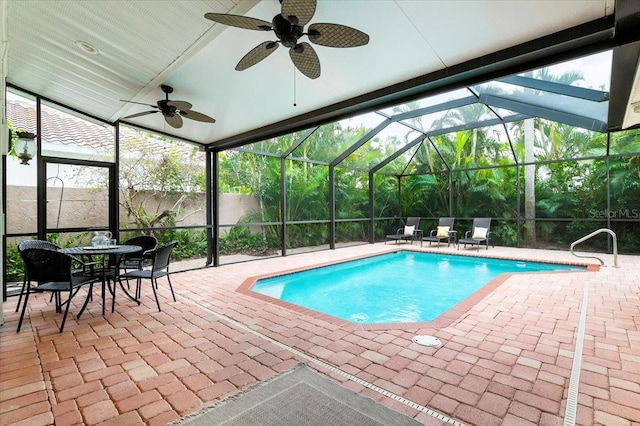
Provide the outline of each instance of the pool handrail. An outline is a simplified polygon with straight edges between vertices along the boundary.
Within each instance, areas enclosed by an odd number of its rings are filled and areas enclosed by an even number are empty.
[[[585,241],[601,233],[607,233],[611,235],[613,239],[613,249],[614,263],[614,267],[618,268],[617,257],[618,253],[617,244],[617,237],[614,231],[610,229],[606,228],[601,228],[573,242],[570,246],[570,253],[577,257],[588,258],[592,258],[597,259],[600,263],[602,267],[606,263],[598,257],[594,256],[581,255],[574,253],[573,249],[576,245]]]

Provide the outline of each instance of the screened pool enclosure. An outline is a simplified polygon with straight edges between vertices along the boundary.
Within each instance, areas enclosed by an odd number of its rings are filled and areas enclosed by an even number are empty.
[[[272,229],[267,236],[284,235],[284,249],[358,242],[377,242],[402,225],[407,216],[420,216],[422,228],[428,232],[441,216],[456,216],[456,229],[469,230],[473,216],[492,216],[495,243],[502,245],[567,249],[571,242],[598,228],[609,227],[619,234],[621,252],[640,252],[638,241],[640,199],[638,195],[640,135],[637,131],[606,133],[611,52],[603,53],[390,107],[224,152],[219,156],[220,185],[226,185],[223,190],[246,191],[260,199],[260,217],[247,218],[251,225],[267,222]],[[608,241],[603,236],[602,241],[592,241],[591,250],[608,250]],[[251,174],[236,173],[242,163],[250,166]]]
[[[617,234],[620,253],[640,253],[640,130],[607,133],[612,52],[604,52],[447,92],[429,93],[421,98],[226,150],[199,145],[122,123],[108,124],[16,87],[8,87],[7,116],[11,128],[37,134],[37,149],[28,165],[21,164],[14,151],[6,158],[4,183],[6,197],[5,282],[19,279],[22,270],[15,246],[20,239],[36,238],[53,240],[63,245],[88,241],[95,229],[110,229],[120,241],[141,233],[155,234],[160,241],[179,240],[178,259],[202,259],[196,266],[214,265],[259,257],[385,241],[385,235],[401,226],[408,216],[419,216],[425,233],[434,228],[440,216],[454,216],[459,233],[470,229],[473,217],[491,217],[495,245],[568,249],[571,242],[599,228],[610,228]],[[584,244],[593,251],[610,251],[610,241],[603,235]]]

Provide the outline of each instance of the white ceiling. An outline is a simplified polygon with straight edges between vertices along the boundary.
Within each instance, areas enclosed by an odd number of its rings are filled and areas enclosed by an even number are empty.
[[[125,103],[120,99],[153,104],[164,97],[159,84],[172,85],[175,90],[169,99],[189,101],[195,110],[214,117],[218,122],[210,124],[184,119],[184,127],[178,130],[166,125],[160,113],[131,119],[132,123],[190,140],[208,144],[443,69],[525,42],[613,14],[614,0],[527,0],[429,0],[319,0],[312,22],[329,22],[352,26],[370,35],[370,43],[362,47],[343,49],[314,46],[320,60],[323,74],[314,81],[295,71],[286,49],[281,48],[263,61],[242,72],[234,71],[236,63],[252,48],[265,41],[275,39],[272,33],[237,29],[214,23],[203,16],[207,12],[240,14],[268,21],[281,10],[278,0],[160,0],[148,1],[32,0],[4,2],[8,37],[7,82],[73,108],[111,122],[132,114],[151,109],[141,105]],[[90,56],[76,47],[77,40],[89,43],[100,52]]]

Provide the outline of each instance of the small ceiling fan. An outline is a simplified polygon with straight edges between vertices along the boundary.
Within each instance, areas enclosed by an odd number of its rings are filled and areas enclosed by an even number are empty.
[[[274,52],[280,43],[289,49],[289,54],[296,68],[305,75],[312,79],[319,78],[321,71],[319,59],[313,47],[308,42],[299,42],[299,38],[306,35],[311,43],[328,47],[345,48],[366,45],[369,41],[369,36],[363,32],[344,25],[328,23],[314,23],[309,26],[306,33],[303,27],[310,21],[316,10],[316,0],[280,0],[281,6],[281,13],[273,17],[272,22],[239,15],[208,13],[203,16],[208,19],[218,23],[244,29],[263,31],[273,31],[279,40],[264,42],[247,53],[238,63],[235,69],[241,71],[250,67],[261,61]]]
[[[192,104],[185,101],[177,101],[169,100],[169,94],[173,92],[173,88],[167,85],[161,85],[161,89],[165,94],[165,100],[157,100],[157,106],[133,101],[121,100],[121,101],[143,105],[155,108],[155,110],[146,111],[123,117],[123,119],[133,118],[156,113],[161,112],[167,124],[177,129],[181,128],[183,124],[182,117],[197,121],[209,123],[215,123],[215,119],[199,112],[191,110]]]

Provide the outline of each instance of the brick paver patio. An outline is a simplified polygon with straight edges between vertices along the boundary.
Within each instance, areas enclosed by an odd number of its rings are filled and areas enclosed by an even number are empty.
[[[560,425],[564,423],[576,346],[582,342],[581,362],[573,377],[579,374],[575,424],[640,425],[640,256],[619,256],[620,268],[612,268],[612,256],[604,255],[606,266],[597,271],[585,272],[518,274],[501,280],[472,304],[463,304],[448,321],[378,328],[354,325],[303,309],[292,309],[236,290],[248,277],[397,249],[397,245],[376,244],[228,265],[171,275],[178,300],[174,303],[164,281],[160,280],[161,314],[157,310],[150,287],[144,287],[141,307],[119,294],[115,313],[101,316],[99,290],[80,321],[70,315],[62,335],[57,329],[60,318],[46,295],[31,296],[23,330],[17,334],[16,297],[4,304],[5,323],[0,332],[0,424],[113,425],[162,425],[289,369],[302,362],[351,389],[426,424],[441,424],[446,421],[477,425]],[[580,262],[567,252],[518,249],[497,247],[486,250],[461,249],[459,253],[524,259]],[[432,334],[444,344],[438,349],[417,345],[410,340],[417,334]],[[406,244],[400,247],[434,252],[457,252],[454,248],[420,248]],[[583,339],[579,333],[583,301],[587,301]]]

